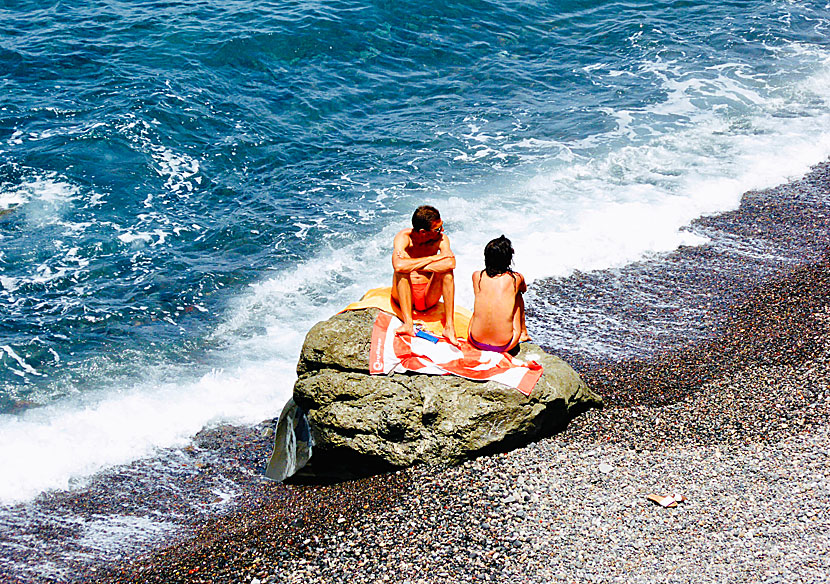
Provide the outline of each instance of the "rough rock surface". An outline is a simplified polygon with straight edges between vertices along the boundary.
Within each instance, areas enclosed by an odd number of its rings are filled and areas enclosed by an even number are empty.
[[[559,358],[546,354],[538,346],[523,343],[519,359],[536,359],[544,368],[544,373],[529,398],[512,388],[493,382],[475,382],[452,376],[401,374],[370,376],[368,369],[372,325],[377,314],[376,308],[342,313],[316,325],[309,331],[301,353],[293,399],[307,414],[315,444],[310,467],[306,472],[318,476],[356,476],[418,463],[455,463],[481,454],[508,450],[562,429],[573,416],[591,407],[601,406],[601,399],[589,389],[572,368]]]

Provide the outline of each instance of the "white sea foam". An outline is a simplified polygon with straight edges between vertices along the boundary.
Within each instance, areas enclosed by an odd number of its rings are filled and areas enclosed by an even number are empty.
[[[48,173],[35,176],[17,185],[0,185],[0,210],[13,208],[15,213],[21,214],[27,223],[35,227],[58,223],[71,201],[77,197],[79,192],[78,188],[55,173]]]
[[[155,163],[155,170],[160,176],[165,178],[164,186],[167,191],[181,197],[187,197],[201,182],[199,161],[184,153],[176,152],[159,142],[155,135],[154,124],[141,120],[136,119],[134,115],[130,114],[125,122],[118,125],[119,131],[136,146],[139,151],[149,154]],[[149,195],[145,206],[150,206],[153,196]]]
[[[78,525],[82,534],[76,543],[80,549],[98,552],[118,552],[123,550],[125,541],[137,549],[142,543],[156,539],[161,535],[168,534],[180,528],[174,523],[156,520],[149,517],[133,516],[107,516],[88,520],[78,520]]]
[[[67,489],[78,481],[105,467],[128,462],[151,455],[160,446],[182,446],[205,425],[221,420],[239,423],[256,423],[274,411],[274,405],[286,400],[293,382],[292,366],[287,360],[275,358],[242,363],[233,369],[217,371],[193,380],[158,381],[133,388],[121,388],[71,402],[31,410],[19,417],[4,417],[0,423],[0,464],[4,469],[0,487],[0,502],[7,504],[27,500],[48,489]]]
[[[9,293],[13,292],[17,289],[18,285],[18,281],[16,278],[5,276],[0,276],[0,286],[5,292]]]
[[[45,242],[51,255],[40,264],[30,266],[28,270],[14,275],[0,275],[0,296],[9,299],[14,291],[27,284],[41,284],[60,279],[68,275],[76,275],[89,265],[89,259],[78,255],[78,248],[66,244],[62,238],[72,239],[92,226],[92,222],[77,222],[66,219],[82,193],[79,187],[56,173],[32,173],[19,183],[0,185],[0,209],[11,209],[13,216],[31,230],[48,228],[58,238]],[[0,273],[3,267],[0,263]]]
[[[570,144],[550,145],[551,157],[530,178],[509,182],[501,181],[484,188],[494,195],[483,199],[466,189],[437,202],[443,213],[465,237],[453,239],[462,275],[481,267],[483,245],[503,232],[511,238],[517,251],[517,268],[532,279],[623,265],[644,255],[702,243],[702,236],[686,229],[693,218],[736,208],[746,190],[769,188],[805,173],[811,165],[830,157],[830,82],[830,62],[825,55],[811,54],[817,64],[813,75],[769,92],[772,97],[765,97],[755,78],[746,85],[739,83],[741,67],[727,64],[703,80],[678,74],[673,63],[650,63],[643,66],[658,75],[668,92],[668,100],[639,110],[614,111],[618,130]],[[470,286],[464,279],[458,289],[461,301],[471,302]],[[683,117],[683,124],[670,125],[667,120]],[[562,151],[573,153],[573,157],[564,161]],[[730,111],[724,112],[723,104],[729,104]]]
[[[17,189],[11,190],[0,190],[0,210],[5,210],[14,208],[24,203],[27,199],[24,193]]]
[[[104,388],[95,396],[86,395],[74,401],[31,410],[17,418],[0,418],[0,466],[6,469],[0,482],[0,502],[7,504],[30,499],[46,489],[67,489],[100,469],[153,455],[157,448],[182,446],[204,426],[219,422],[256,423],[269,416],[276,416],[292,390],[299,349],[308,327],[361,295],[366,283],[347,276],[352,266],[361,265],[370,268],[358,274],[379,285],[388,280],[387,261],[377,262],[379,255],[386,256],[385,243],[392,238],[391,226],[378,240],[345,247],[310,260],[250,287],[250,292],[238,298],[212,336],[228,344],[223,354],[215,356],[218,371],[198,378],[188,378],[188,374],[167,372],[161,363],[157,368],[157,378],[132,388]]]
[[[39,373],[21,357],[8,345],[4,345],[0,347],[0,348],[20,366],[23,372],[17,372],[21,374],[21,375],[25,372],[33,375],[40,376],[41,374]]]
[[[136,242],[141,242],[148,243],[152,241],[152,234],[145,232],[139,233],[123,233],[118,236],[118,239],[124,243],[129,244]]]

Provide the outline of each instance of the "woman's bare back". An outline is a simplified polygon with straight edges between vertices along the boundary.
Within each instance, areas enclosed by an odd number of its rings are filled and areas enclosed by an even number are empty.
[[[475,297],[474,311],[470,324],[470,334],[476,341],[493,345],[515,345],[514,340],[518,342],[521,331],[521,326],[516,330],[516,315],[518,308],[517,298],[519,294],[525,291],[526,287],[523,277],[520,273],[509,271],[490,278],[483,270],[474,273],[472,278]]]

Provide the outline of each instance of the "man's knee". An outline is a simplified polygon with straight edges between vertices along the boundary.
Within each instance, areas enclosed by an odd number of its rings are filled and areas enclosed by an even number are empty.
[[[411,286],[410,277],[410,273],[395,272],[393,280],[394,280],[395,287],[402,284],[407,286]]]

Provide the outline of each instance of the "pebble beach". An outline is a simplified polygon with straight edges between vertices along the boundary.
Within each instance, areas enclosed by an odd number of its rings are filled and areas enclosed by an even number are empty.
[[[357,481],[331,485],[283,485],[254,480],[239,507],[229,515],[207,520],[190,536],[156,552],[113,565],[87,569],[80,581],[245,583],[372,582],[830,582],[830,429],[827,422],[830,411],[830,264],[824,259],[786,269],[750,290],[726,308],[716,335],[703,342],[673,349],[645,359],[611,363],[582,374],[590,386],[604,396],[606,407],[580,415],[561,433],[511,452],[482,457],[453,468],[419,467]],[[678,505],[666,508],[649,500],[648,495],[683,495]],[[827,178],[825,164],[810,176]],[[261,449],[267,448],[266,430],[259,439]]]

